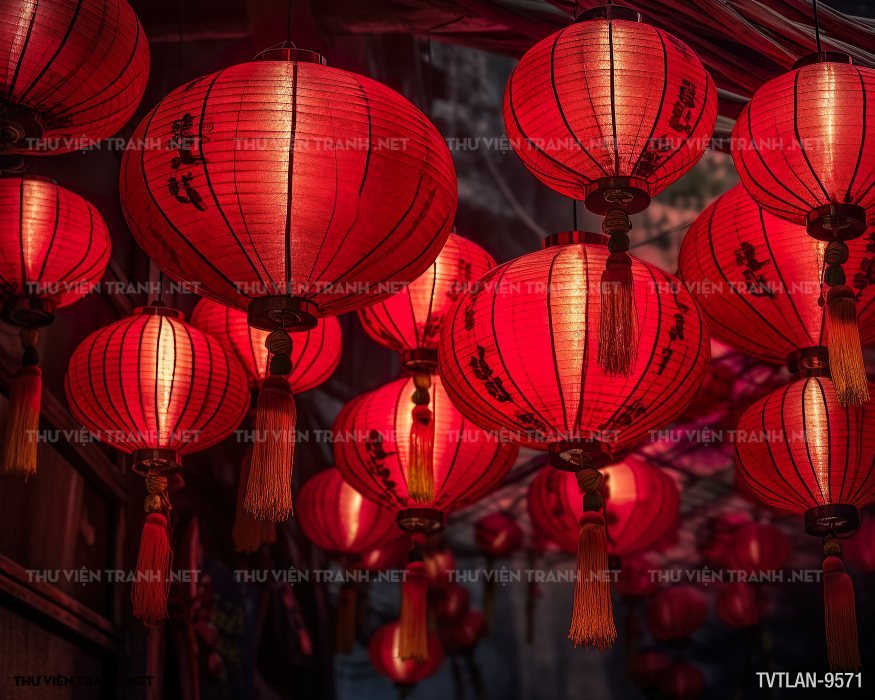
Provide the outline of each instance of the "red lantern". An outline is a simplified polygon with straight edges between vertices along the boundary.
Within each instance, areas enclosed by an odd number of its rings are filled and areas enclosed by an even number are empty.
[[[409,369],[432,370],[437,366],[436,349],[443,318],[450,305],[479,278],[496,265],[495,260],[481,247],[457,234],[451,233],[439,255],[430,268],[399,292],[385,300],[359,310],[358,314],[365,330],[375,341],[402,354],[402,364]]]
[[[838,535],[855,531],[859,524],[858,508],[875,501],[875,412],[871,401],[863,406],[840,406],[833,383],[819,370],[809,370],[804,377],[766,396],[748,409],[739,421],[738,434],[750,438],[736,442],[737,475],[753,495],[768,505],[783,510],[804,514],[807,532],[824,539],[824,598],[830,668],[835,671],[855,670],[860,666],[852,581],[844,569]]]
[[[663,693],[672,700],[696,700],[702,695],[705,685],[705,679],[701,671],[694,666],[686,663],[675,663],[661,675],[659,685]]]
[[[698,589],[685,585],[678,585],[661,590],[649,600],[646,615],[648,624],[653,636],[659,641],[682,640],[691,637],[704,623],[707,616],[708,605],[706,596]]]
[[[718,618],[729,627],[737,629],[750,627],[759,623],[761,616],[761,606],[756,591],[752,585],[742,582],[733,582],[721,585],[717,592],[715,607]]]
[[[512,145],[529,170],[548,186],[571,198],[585,200],[588,208],[599,213],[619,199],[632,211],[641,211],[652,198],[690,169],[703,154],[716,122],[717,100],[715,85],[694,52],[676,37],[642,22],[639,14],[616,6],[597,9],[582,16],[580,20],[535,44],[519,61],[508,82],[504,102],[505,126]]]
[[[487,558],[493,559],[506,557],[514,553],[521,547],[523,539],[523,531],[515,519],[509,514],[502,512],[496,512],[479,518],[474,526],[474,536],[477,547]]]
[[[399,622],[395,621],[382,626],[376,631],[369,644],[369,654],[372,665],[377,672],[400,686],[410,686],[429,678],[437,672],[443,660],[443,650],[437,636],[433,633],[428,633],[428,654],[425,661],[403,660],[399,657],[401,626]]]
[[[768,572],[780,570],[785,564],[791,551],[791,545],[789,539],[779,528],[768,524],[750,523],[738,529],[733,535],[728,547],[729,562],[736,568],[748,572]]]
[[[442,592],[439,597],[435,606],[435,611],[441,623],[450,627],[454,626],[457,621],[468,612],[470,605],[470,594],[467,588],[457,583],[450,583]]]
[[[602,470],[605,477],[605,518],[607,523],[608,551],[612,556],[623,557],[649,548],[669,533],[678,524],[679,496],[676,482],[663,470],[649,465],[638,457],[630,456],[622,462],[608,466]],[[576,553],[578,548],[578,524],[584,513],[580,487],[573,473],[554,470],[542,470],[531,483],[528,492],[528,506],[533,528],[568,553]]]
[[[19,328],[24,359],[11,384],[9,398],[10,402],[3,439],[2,471],[31,475],[37,470],[37,435],[41,400],[42,378],[37,349],[38,328],[52,322],[54,310],[73,303],[90,292],[100,280],[110,257],[110,238],[105,224],[97,209],[74,193],[38,176],[0,177],[0,319]]]
[[[63,0],[42,0],[28,3],[4,3],[0,12],[0,61],[6,67],[0,85],[3,97],[0,107],[0,150],[31,154],[68,152],[89,147],[81,141],[105,138],[114,135],[135,112],[146,86],[150,64],[148,42],[136,16],[126,0],[85,0],[73,3]]]
[[[855,567],[864,572],[869,573],[875,572],[875,520],[869,518],[864,519],[856,536],[846,541],[845,548],[846,559]]]
[[[740,184],[717,199],[694,222],[684,239],[680,253],[680,268],[685,282],[699,292],[699,301],[715,335],[731,345],[768,362],[795,364],[812,356],[824,355],[821,348],[828,343],[827,313],[824,308],[825,288],[822,283],[828,243],[806,237],[803,226],[783,220],[760,208]],[[855,274],[850,283],[854,290],[863,343],[875,342],[875,286],[869,284],[875,266],[874,233],[849,244],[846,268]]]
[[[295,516],[298,523],[309,540],[329,553],[339,555],[353,555],[362,553],[394,539],[397,532],[393,513],[366,499],[345,481],[338,469],[331,467],[317,473],[302,486],[298,495]]]
[[[399,536],[392,540],[361,553],[358,559],[359,568],[372,572],[377,572],[395,569],[402,569],[406,565],[410,546],[408,536]]]
[[[259,386],[267,378],[269,354],[266,344],[268,332],[248,326],[246,313],[206,299],[201,299],[192,313],[191,324],[219,340],[227,352],[235,356],[244,368],[253,386]],[[339,322],[333,317],[318,319],[315,328],[295,334],[290,353],[292,368],[287,380],[295,394],[314,388],[326,381],[338,366],[341,355],[341,332]]]
[[[264,380],[256,414],[256,431],[269,439],[256,441],[245,508],[259,519],[284,521],[291,510],[291,481],[296,413],[288,378],[293,370],[291,351],[297,341],[288,334],[312,329],[319,318],[346,312],[381,300],[428,269],[445,242],[457,207],[455,175],[447,145],[425,116],[402,97],[377,81],[326,66],[319,54],[291,49],[265,51],[260,60],[236,65],[185,84],[166,97],[140,122],[122,162],[121,198],[127,221],[137,241],[157,264],[175,280],[197,280],[199,293],[247,312],[249,325],[270,331],[268,377]]]
[[[644,690],[652,690],[658,687],[661,676],[667,671],[672,664],[671,659],[663,653],[654,651],[641,652],[630,661],[630,675],[635,683]]]
[[[424,553],[423,559],[428,587],[433,590],[438,591],[443,591],[451,584],[451,572],[455,571],[456,565],[455,558],[453,552],[448,548],[442,547],[435,549],[427,549]]]
[[[726,512],[711,519],[705,529],[705,539],[702,554],[708,566],[717,569],[734,566],[731,560],[730,549],[736,532],[751,522],[749,514],[741,512]],[[737,420],[733,424],[733,430],[737,425]]]
[[[660,584],[657,578],[653,575],[656,570],[656,565],[641,553],[624,558],[619,576],[616,582],[616,590],[620,595],[634,599],[642,599],[650,596],[660,589]]]
[[[467,610],[462,618],[442,628],[442,636],[450,652],[471,649],[487,635],[487,624],[485,615],[477,610]]]
[[[225,438],[241,423],[250,403],[245,375],[238,362],[224,352],[218,341],[185,323],[180,312],[166,307],[150,306],[137,309],[131,317],[113,323],[91,334],[77,348],[71,357],[65,381],[66,396],[73,416],[104,443],[133,455],[134,470],[145,477],[147,494],[145,505],[147,514],[141,540],[136,579],[132,592],[135,614],[149,624],[156,624],[166,617],[166,601],[171,555],[167,530],[170,506],[167,491],[167,475],[179,469],[182,455],[207,448]]]

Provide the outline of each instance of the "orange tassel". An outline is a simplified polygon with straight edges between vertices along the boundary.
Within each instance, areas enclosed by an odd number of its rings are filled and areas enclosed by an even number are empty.
[[[825,629],[830,671],[858,671],[861,667],[858,639],[853,582],[845,569],[838,540],[830,537],[824,544],[823,578]]]
[[[257,520],[279,522],[287,520],[292,511],[291,483],[293,466],[295,433],[297,413],[289,382],[285,376],[271,375],[266,378],[259,394],[255,421],[256,439],[254,444],[250,471],[244,503],[245,510]]]
[[[336,624],[335,651],[340,654],[347,654],[353,651],[356,635],[357,595],[357,590],[353,584],[347,583],[342,586],[339,595]]]
[[[11,383],[9,397],[9,404],[3,441],[2,470],[6,473],[18,473],[26,478],[35,473],[37,468],[37,436],[39,424],[42,385],[41,370],[37,364],[38,356],[35,347],[38,337],[38,330],[25,328],[21,332],[21,340],[24,351],[23,365],[16,373]]]
[[[852,289],[843,283],[830,288],[827,295],[827,323],[830,372],[835,386],[838,401],[843,406],[865,404],[869,399],[867,377],[856,314],[856,298]]]
[[[412,398],[414,404],[409,438],[407,483],[409,496],[417,503],[431,503],[434,498],[434,481],[433,458],[435,431],[433,416],[429,406],[430,402],[429,390],[431,385],[430,377],[426,374],[418,374],[413,377],[416,388]]]
[[[132,599],[134,615],[149,627],[160,625],[167,617],[167,602],[170,579],[170,569],[172,557],[168,533],[168,524],[165,515],[159,512],[151,512],[146,516],[142,531],[135,577],[132,588]]]
[[[427,632],[427,580],[423,561],[412,561],[407,566],[405,579],[402,585],[402,595],[398,657],[403,660],[412,659],[421,663],[428,659]]]
[[[243,553],[251,553],[257,551],[262,545],[276,543],[276,524],[271,521],[259,521],[254,519],[245,511],[244,503],[250,471],[251,451],[242,461],[237,493],[234,525],[232,531],[232,540],[235,551]]]
[[[608,567],[607,542],[604,518],[599,511],[585,511],[580,522],[581,526],[578,553],[578,577],[575,588],[571,627],[568,636],[576,647],[581,645],[601,650],[605,650],[612,647],[617,637],[613,616]]]
[[[637,352],[637,339],[633,289],[632,260],[628,253],[630,242],[628,234],[631,224],[625,211],[619,208],[608,211],[602,223],[602,231],[609,236],[608,248],[610,252],[600,283],[600,320],[597,356],[600,368],[609,376],[627,376],[631,374]]]

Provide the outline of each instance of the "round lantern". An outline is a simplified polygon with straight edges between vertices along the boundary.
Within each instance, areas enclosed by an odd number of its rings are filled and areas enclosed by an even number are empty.
[[[474,525],[474,537],[477,548],[489,559],[495,559],[509,556],[521,547],[523,539],[523,531],[513,516],[504,512],[496,512],[479,518]]]
[[[372,665],[377,672],[401,687],[409,687],[429,678],[437,672],[443,660],[443,650],[438,638],[434,633],[428,633],[428,651],[427,660],[421,661],[400,659],[398,652],[402,627],[397,620],[382,626],[376,631],[369,644],[369,654]]]
[[[731,560],[730,550],[736,532],[751,522],[749,513],[743,512],[726,512],[711,518],[703,528],[704,534],[701,552],[707,565],[712,568],[717,569],[727,568],[735,565]],[[732,424],[734,430],[737,425],[737,420]]]
[[[623,559],[621,569],[617,579],[615,589],[621,595],[636,601],[648,597],[660,589],[660,581],[653,575],[656,570],[656,564],[648,559],[645,555],[639,553]]]
[[[201,299],[195,307],[191,317],[191,324],[218,339],[227,352],[234,355],[245,369],[251,384],[257,388],[268,375],[269,352],[266,343],[269,332],[248,326],[246,314],[238,310],[207,299]],[[290,356],[292,369],[287,378],[293,393],[299,393],[314,388],[327,380],[338,366],[341,355],[341,333],[339,321],[335,317],[319,318],[314,328],[297,333],[292,344]]]
[[[435,611],[441,623],[445,625],[452,626],[463,616],[468,612],[470,605],[470,594],[467,588],[458,583],[452,582],[441,593],[435,605]]]
[[[125,0],[41,0],[27,3],[4,3],[0,11],[0,61],[6,68],[0,81],[3,97],[0,101],[0,151],[31,154],[58,153],[88,149],[87,141],[113,136],[130,118],[139,104],[146,86],[150,63],[147,39],[134,12]]]
[[[110,256],[110,241],[107,228],[99,212],[86,200],[46,179],[31,175],[20,177],[0,177],[0,320],[19,328],[23,352],[22,365],[12,380],[3,442],[2,470],[32,475],[37,467],[37,431],[39,423],[42,383],[37,346],[39,328],[52,322],[54,310],[73,303],[90,292],[101,279]]]
[[[756,591],[752,585],[742,582],[721,584],[716,597],[715,607],[717,616],[725,625],[735,629],[748,628],[759,623],[761,616],[761,607]]]
[[[402,364],[411,371],[435,371],[437,364],[437,343],[444,315],[453,302],[478,279],[496,265],[495,260],[478,245],[459,235],[451,233],[439,255],[426,271],[402,290],[385,300],[359,310],[358,314],[365,330],[375,341],[402,354]]]
[[[664,470],[649,465],[639,457],[629,456],[622,462],[605,467],[602,471],[605,477],[604,496],[608,543],[608,553],[617,557],[625,557],[653,546],[676,526],[679,512],[679,496],[676,482]],[[577,553],[579,523],[584,514],[580,487],[574,474],[557,470],[542,470],[530,484],[528,494],[528,507],[533,529],[569,553]]]
[[[455,557],[451,549],[444,547],[425,550],[423,559],[428,588],[439,592],[444,590],[450,585],[451,579],[451,573],[456,569],[456,564]]]
[[[445,142],[424,115],[400,95],[376,81],[325,65],[320,55],[290,48],[262,52],[260,60],[236,65],[185,84],[166,96],[141,122],[123,159],[120,191],[124,212],[135,238],[154,261],[175,280],[196,281],[199,294],[247,312],[249,325],[267,331],[270,357],[256,412],[256,432],[268,438],[255,443],[246,508],[259,519],[285,520],[291,510],[291,478],[296,413],[288,379],[293,370],[292,347],[301,342],[294,333],[312,329],[319,319],[378,302],[420,275],[434,261],[446,239],[458,204],[454,168]]]
[[[396,569],[402,569],[406,566],[410,545],[409,538],[401,532],[397,537],[387,542],[365,551],[359,555],[357,564],[359,568],[372,572],[377,572]]]
[[[685,663],[676,663],[666,670],[660,677],[659,686],[665,696],[671,700],[696,700],[701,697],[705,686],[705,678],[701,671],[693,665]]]
[[[182,455],[205,449],[225,438],[240,424],[248,408],[249,398],[245,374],[237,361],[225,353],[216,340],[185,323],[180,312],[160,305],[138,308],[132,316],[99,329],[86,338],[72,354],[65,380],[66,396],[73,416],[102,442],[133,455],[133,469],[145,477],[147,496],[144,504],[147,515],[141,539],[136,578],[132,592],[135,614],[150,625],[165,618],[171,556],[168,533],[169,501],[167,490],[168,475],[180,468]]]
[[[761,208],[739,184],[712,203],[692,224],[681,246],[679,264],[684,281],[696,291],[703,311],[715,336],[741,350],[769,362],[795,364],[825,355],[823,349],[830,341],[825,304],[824,267],[827,262],[828,243],[807,237],[802,226],[779,218]],[[849,244],[846,268],[856,273],[850,282],[857,302],[857,312],[863,343],[875,342],[875,286],[869,285],[875,266],[875,237],[875,233]],[[836,355],[831,348],[829,356],[835,374]],[[846,402],[854,397],[851,384],[846,390]]]
[[[690,169],[703,154],[716,123],[717,98],[715,85],[694,52],[676,37],[641,21],[640,15],[625,8],[609,5],[584,14],[577,22],[538,42],[522,57],[510,76],[504,99],[504,121],[511,144],[530,171],[545,184],[569,197],[585,201],[587,207],[598,214],[618,206],[629,212],[641,211],[652,198]]]
[[[788,537],[779,528],[768,524],[751,523],[741,527],[733,533],[728,546],[728,556],[730,564],[735,568],[748,572],[770,572],[782,569],[790,555],[791,545]]]
[[[466,651],[472,648],[487,635],[487,626],[486,616],[478,610],[468,609],[462,618],[442,628],[442,637],[450,652]]]
[[[746,411],[739,422],[736,459],[738,477],[755,497],[771,507],[804,515],[808,534],[824,538],[823,578],[826,632],[830,666],[835,671],[855,670],[860,664],[852,583],[843,566],[839,536],[853,532],[859,525],[859,508],[875,501],[875,471],[872,464],[875,451],[875,409],[871,401],[861,406],[841,407],[831,380],[820,370],[809,370],[805,376],[759,400]]]
[[[699,590],[690,586],[680,585],[661,590],[649,600],[646,614],[647,622],[653,636],[659,641],[683,640],[692,636],[704,623],[707,616],[708,605],[706,596]]]

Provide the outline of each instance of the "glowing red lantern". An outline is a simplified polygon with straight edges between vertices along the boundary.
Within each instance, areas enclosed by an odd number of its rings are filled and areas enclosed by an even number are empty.
[[[700,591],[692,586],[678,585],[661,590],[649,600],[646,615],[647,622],[653,636],[660,641],[678,640],[690,638],[704,623],[707,616],[708,605],[706,596]]]
[[[830,668],[837,671],[857,669],[860,665],[852,583],[844,568],[838,535],[855,531],[859,524],[858,508],[875,501],[875,473],[873,459],[875,452],[875,412],[871,401],[862,406],[841,406],[831,380],[820,370],[809,370],[804,377],[770,394],[750,407],[741,418],[738,429],[740,435],[754,437],[736,442],[737,474],[751,493],[767,505],[786,511],[804,514],[807,533],[824,539],[824,598]]]
[[[325,65],[320,55],[292,49],[267,50],[255,61],[236,65],[185,84],[168,95],[142,120],[123,159],[120,191],[124,212],[135,238],[154,261],[175,280],[198,282],[197,290],[205,296],[247,312],[249,325],[269,331],[270,359],[256,414],[256,432],[270,437],[256,442],[245,507],[258,519],[285,520],[291,509],[291,480],[296,412],[289,384],[294,333],[312,329],[319,318],[349,311],[381,300],[424,272],[443,247],[456,211],[457,193],[452,159],[442,137],[424,115],[400,95],[376,81]]]
[[[410,549],[409,537],[399,534],[399,536],[388,542],[379,545],[360,554],[357,563],[359,568],[373,572],[404,568]]]
[[[623,558],[621,569],[614,588],[619,594],[628,598],[639,599],[648,597],[656,592],[661,587],[658,578],[653,575],[656,570],[656,565],[641,553]]]
[[[253,386],[259,386],[268,374],[269,352],[266,345],[269,332],[248,326],[246,314],[233,308],[202,298],[195,307],[191,317],[191,324],[218,339],[226,351],[234,355],[244,368]],[[300,332],[294,336],[290,356],[292,369],[287,378],[293,392],[298,393],[314,388],[326,381],[338,366],[341,355],[341,332],[338,320],[334,317],[320,318],[314,328]]]
[[[795,364],[813,355],[822,355],[829,338],[824,301],[826,290],[822,283],[828,243],[807,237],[802,226],[783,220],[761,208],[739,184],[712,203],[692,224],[681,246],[679,264],[684,281],[698,292],[699,302],[715,336],[747,353],[769,362]],[[851,282],[857,301],[857,311],[864,344],[875,342],[875,267],[874,234],[849,244],[846,268],[855,273]],[[835,360],[835,352],[830,352],[830,359]]]
[[[845,557],[851,564],[860,570],[867,573],[875,572],[875,520],[868,518],[863,521],[856,536],[846,541],[845,546]]]
[[[666,696],[673,700],[697,700],[703,693],[705,686],[705,678],[701,671],[693,665],[685,663],[676,663],[660,675],[659,687]]]
[[[623,557],[648,549],[670,532],[678,524],[679,496],[676,482],[663,470],[649,465],[638,457],[630,456],[621,462],[605,467],[602,471],[605,477],[605,519],[607,523],[608,551],[612,556]],[[573,473],[556,470],[542,470],[529,485],[528,506],[533,529],[568,553],[577,553],[579,523],[584,513],[580,487]]]
[[[472,648],[486,636],[488,627],[485,615],[478,610],[468,609],[461,619],[447,625],[441,629],[442,637],[450,652],[467,650]]]
[[[450,585],[451,579],[451,572],[455,570],[456,566],[455,558],[451,549],[444,547],[433,549],[427,549],[424,553],[423,559],[428,587],[433,590],[438,591],[443,591]]]
[[[438,638],[434,633],[428,633],[428,652],[427,659],[420,661],[410,659],[404,660],[399,657],[401,626],[399,622],[395,621],[382,626],[376,631],[369,644],[369,654],[372,665],[377,672],[402,687],[416,684],[434,675],[443,661],[443,650]]]
[[[778,527],[769,524],[751,523],[741,527],[734,533],[728,546],[728,557],[731,565],[738,569],[749,572],[767,572],[779,570],[784,566],[790,554],[791,546],[789,539]]]
[[[523,531],[515,519],[506,512],[495,512],[482,517],[477,520],[474,526],[474,537],[477,548],[486,556],[492,559],[506,557],[514,553],[521,547],[523,539]]]
[[[379,343],[402,354],[402,363],[407,369],[433,371],[437,366],[436,349],[443,318],[452,303],[478,279],[496,265],[495,260],[478,245],[459,235],[451,233],[440,253],[429,269],[399,292],[385,300],[359,310],[358,314],[366,332]]]
[[[51,181],[31,176],[0,178],[0,319],[19,328],[23,354],[22,364],[11,384],[9,398],[10,403],[3,437],[2,470],[27,475],[34,474],[37,466],[37,433],[40,412],[42,381],[37,348],[38,328],[51,323],[55,310],[73,303],[89,293],[102,277],[110,255],[110,241],[107,228],[98,211],[87,201]]]
[[[735,533],[743,527],[751,522],[749,514],[742,512],[726,512],[712,518],[708,523],[705,529],[705,541],[703,545],[702,554],[707,564],[712,568],[723,568],[733,566],[730,557],[730,549]],[[732,424],[734,429],[737,425],[737,420]]]
[[[31,154],[68,152],[88,147],[81,141],[111,137],[130,119],[139,104],[146,86],[150,63],[147,39],[134,12],[125,0],[85,0],[73,3],[62,0],[42,0],[28,3],[4,3],[0,11],[0,61],[6,68],[0,83],[3,98],[0,104],[0,150]]]
[[[441,593],[435,605],[435,611],[439,619],[442,624],[452,626],[463,616],[468,612],[470,605],[470,594],[467,588],[458,583],[450,583]]]
[[[225,438],[240,424],[249,406],[249,395],[245,374],[237,361],[223,351],[218,341],[185,323],[180,312],[166,307],[150,306],[137,309],[131,317],[112,323],[91,334],[77,348],[71,357],[65,381],[66,396],[73,416],[104,443],[133,455],[133,469],[145,477],[147,496],[144,506],[147,514],[140,545],[136,579],[132,593],[135,614],[149,625],[166,618],[166,601],[171,555],[167,530],[170,506],[167,491],[168,475],[180,469],[182,455],[207,448]]]
[[[761,616],[761,607],[756,591],[752,585],[742,582],[734,582],[721,585],[716,596],[715,608],[717,616],[723,623],[732,628],[738,629],[750,627],[759,623]]]

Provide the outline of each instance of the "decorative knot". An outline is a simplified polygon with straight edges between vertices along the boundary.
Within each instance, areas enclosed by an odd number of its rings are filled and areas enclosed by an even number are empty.
[[[271,356],[269,363],[269,375],[288,376],[292,370],[292,364],[290,356],[292,345],[291,336],[283,329],[278,329],[271,332],[267,337],[265,341],[265,346],[268,350]]]
[[[842,551],[841,544],[837,537],[830,535],[824,539],[823,550],[824,556],[840,556]]]
[[[428,406],[430,402],[429,390],[431,386],[431,380],[429,374],[417,373],[413,378],[415,389],[411,397],[413,404],[417,406]]]
[[[591,493],[600,491],[604,483],[604,476],[597,470],[588,466],[576,472],[577,481],[580,488],[584,493]]]
[[[170,510],[170,502],[167,494],[168,478],[156,472],[148,472],[145,477],[145,486],[147,493],[144,503],[144,510],[148,513],[155,513],[164,510]]]

